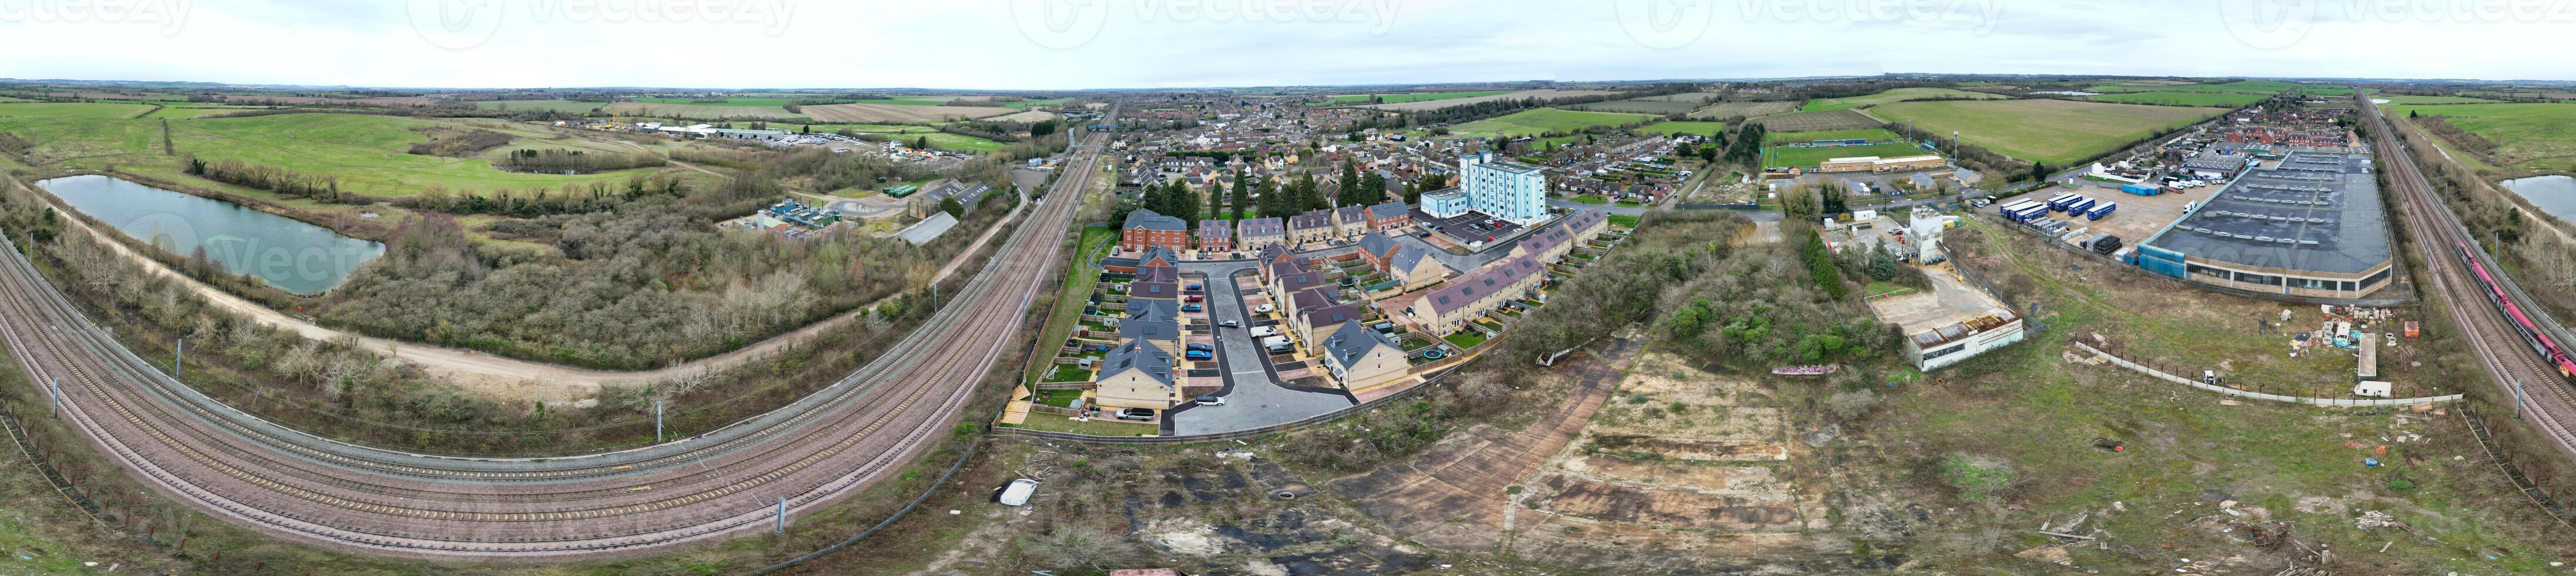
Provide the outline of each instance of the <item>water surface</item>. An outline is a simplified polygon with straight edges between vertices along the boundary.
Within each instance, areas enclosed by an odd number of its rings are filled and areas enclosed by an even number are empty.
[[[251,274],[280,289],[299,295],[316,295],[342,284],[352,270],[385,252],[382,243],[343,236],[327,228],[227,202],[159,188],[103,175],[80,175],[35,182],[79,212],[114,227],[133,238],[155,246],[175,256],[186,257],[203,247],[208,257],[230,273]]]

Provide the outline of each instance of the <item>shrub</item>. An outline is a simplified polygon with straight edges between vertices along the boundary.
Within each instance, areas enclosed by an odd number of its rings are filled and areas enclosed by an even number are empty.
[[[1830,412],[1846,420],[1856,418],[1867,413],[1878,401],[1877,395],[1867,387],[1855,390],[1836,393],[1830,397],[1827,404]]]
[[[1976,456],[1961,453],[1948,456],[1940,465],[1944,481],[1959,492],[1963,498],[1975,500],[1995,500],[2017,480],[2015,470],[2011,463],[1994,457]]]

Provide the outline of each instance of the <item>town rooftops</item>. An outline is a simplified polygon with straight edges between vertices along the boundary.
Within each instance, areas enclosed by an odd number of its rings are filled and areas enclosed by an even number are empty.
[[[1187,223],[1179,218],[1162,215],[1151,210],[1140,208],[1129,213],[1124,223],[1124,229],[1143,229],[1165,231],[1181,231],[1187,229]]]
[[[1339,325],[1345,322],[1354,321],[1362,317],[1361,308],[1355,302],[1310,308],[1300,307],[1300,315],[1304,320],[1304,326],[1314,327]]]
[[[1144,282],[1131,282],[1130,299],[1176,299],[1180,297],[1180,291],[1177,283],[1168,281]]]
[[[1335,216],[1345,225],[1362,222],[1364,221],[1367,213],[1367,208],[1362,206],[1347,206],[1334,209]]]
[[[1358,243],[1359,249],[1364,253],[1376,258],[1382,259],[1387,258],[1403,246],[1382,232],[1372,232],[1362,236]]]
[[[1332,292],[1328,289],[1318,287],[1300,290],[1293,292],[1291,298],[1295,308],[1304,310],[1327,307],[1337,304]]]
[[[1290,252],[1283,246],[1279,244],[1265,244],[1256,251],[1256,260],[1263,262],[1271,262],[1283,260],[1294,260],[1290,257]]]
[[[1328,228],[1332,226],[1330,212],[1326,210],[1315,210],[1296,215],[1289,219],[1290,230],[1307,230],[1321,228]]]
[[[1125,310],[1130,318],[1168,319],[1177,315],[1180,303],[1176,300],[1137,298],[1132,298],[1127,301]]]
[[[1368,212],[1372,217],[1383,220],[1406,216],[1411,208],[1407,204],[1400,202],[1388,202],[1367,207]]]
[[[1231,237],[1232,231],[1228,221],[1211,219],[1202,221],[1197,230],[1197,237],[1204,239],[1221,239]]]
[[[1240,235],[1247,238],[1284,235],[1285,231],[1283,218],[1271,217],[1269,218],[1253,218],[1240,221]]]
[[[1389,340],[1384,334],[1367,329],[1357,318],[1344,321],[1324,343],[1323,347],[1328,354],[1343,366],[1350,366],[1381,344],[1401,350],[1400,346]]]
[[[1487,295],[1501,291],[1527,276],[1544,273],[1544,269],[1534,257],[1525,256],[1483,267],[1471,275],[1450,282],[1431,292],[1424,299],[1436,313],[1446,313],[1466,306]]]
[[[1293,293],[1304,289],[1322,286],[1326,284],[1319,273],[1311,271],[1302,270],[1302,265],[1298,271],[1287,273],[1274,272],[1283,290]]]
[[[2393,258],[2383,209],[2370,155],[2297,151],[2284,158],[2278,166],[2245,172],[2225,188],[2202,202],[2199,209],[2143,244],[2197,258],[2241,265],[2338,274],[2358,274],[2388,264]]]
[[[1132,283],[1170,283],[1177,282],[1179,278],[1179,272],[1177,267],[1160,265],[1140,265],[1137,269],[1136,275],[1133,279]]]
[[[1156,381],[1168,386],[1173,383],[1173,368],[1171,355],[1157,346],[1141,339],[1130,339],[1124,344],[1114,347],[1104,355],[1102,376],[1111,376],[1131,369],[1143,371]]]
[[[1181,261],[1180,256],[1167,246],[1155,244],[1147,247],[1138,255],[1137,260],[1140,265],[1178,265]]]

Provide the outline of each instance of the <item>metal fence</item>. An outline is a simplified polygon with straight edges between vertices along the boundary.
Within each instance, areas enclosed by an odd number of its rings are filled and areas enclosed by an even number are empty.
[[[2297,397],[2248,391],[2212,385],[2168,374],[2100,351],[2081,342],[2069,342],[2086,352],[2105,359],[2114,364],[2155,378],[2185,385],[2198,389],[2251,399],[2311,405],[2353,407],[2364,406],[2397,406],[2432,403],[2460,402],[2465,395],[2455,394],[2442,396],[2399,399],[2375,399],[2367,400]]]

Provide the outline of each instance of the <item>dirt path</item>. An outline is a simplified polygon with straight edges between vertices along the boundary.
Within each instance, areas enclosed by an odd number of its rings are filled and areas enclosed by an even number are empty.
[[[315,340],[332,341],[353,338],[364,348],[420,366],[429,373],[476,394],[497,400],[523,400],[565,404],[596,397],[603,386],[638,385],[700,377],[737,367],[782,348],[809,341],[823,333],[857,320],[860,314],[884,300],[834,316],[736,350],[659,369],[627,372],[592,370],[497,356],[480,352],[378,338],[328,328],[252,302],[176,272],[156,260],[136,254],[110,232],[95,228],[79,218],[65,218],[71,225],[86,232],[127,259],[142,263],[149,272],[175,279],[218,308]],[[1023,202],[940,269],[934,283],[957,272],[1004,228],[1023,214],[1028,203]],[[65,211],[51,196],[1,173],[9,184]]]

